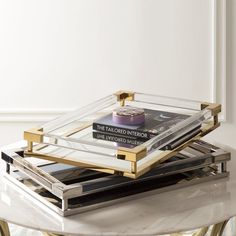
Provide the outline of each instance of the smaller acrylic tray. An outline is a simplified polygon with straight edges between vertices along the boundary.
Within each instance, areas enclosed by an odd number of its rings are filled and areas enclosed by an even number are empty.
[[[120,201],[129,200],[144,196],[195,184],[226,177],[230,174],[227,171],[227,163],[230,159],[230,153],[212,145],[202,141],[196,141],[181,151],[181,152],[137,179],[132,179],[120,176],[113,175],[58,163],[46,161],[39,159],[25,156],[22,148],[2,152],[2,158],[6,163],[6,172],[3,176],[22,192],[32,200],[32,204],[37,203],[42,209],[51,210],[63,216],[70,215],[113,204]]]
[[[199,139],[219,126],[218,118],[218,114],[221,110],[221,106],[216,104],[186,100],[134,92],[120,91],[116,93],[99,100],[85,107],[60,117],[39,127],[24,132],[24,137],[28,142],[28,147],[24,154],[27,155],[61,163],[87,168],[107,173],[120,175],[132,178],[137,178],[150,170],[160,163],[175,155],[180,150],[195,140]],[[94,138],[93,133],[93,123],[112,112],[117,108],[125,105],[146,109],[150,109],[155,111],[168,112],[186,116],[186,118],[180,122],[167,127],[163,127],[164,131],[139,145],[134,147],[122,147],[113,142]],[[170,145],[169,151],[164,149]]]

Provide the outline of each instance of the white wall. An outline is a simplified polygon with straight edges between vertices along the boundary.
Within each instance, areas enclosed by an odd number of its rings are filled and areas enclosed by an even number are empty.
[[[227,115],[226,113],[227,118],[227,122],[221,125],[223,126],[221,127],[211,134],[209,135],[208,139],[213,139],[218,142],[220,142],[233,147],[236,148],[236,0],[227,0],[227,33],[226,37],[227,47],[226,53],[227,57],[226,56],[227,61],[226,74],[227,74],[226,95]]]
[[[212,0],[95,0],[65,1],[55,0],[33,1],[29,0],[15,1],[0,1],[0,80],[1,84],[0,103],[0,143],[4,144],[21,138],[23,130],[63,111],[84,105],[93,100],[120,89],[128,89],[145,92],[202,100],[211,100],[213,95],[213,57],[213,41]],[[35,122],[27,122],[32,118]]]

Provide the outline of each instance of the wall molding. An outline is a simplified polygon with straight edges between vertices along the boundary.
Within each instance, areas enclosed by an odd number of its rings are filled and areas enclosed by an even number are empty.
[[[221,121],[226,121],[226,111],[227,107],[226,100],[226,0],[212,0],[212,102],[222,103],[222,111],[220,117]]]

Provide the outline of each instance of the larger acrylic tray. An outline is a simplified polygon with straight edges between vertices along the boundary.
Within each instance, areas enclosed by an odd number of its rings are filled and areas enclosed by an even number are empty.
[[[144,196],[195,184],[211,180],[214,180],[228,176],[227,167],[227,163],[230,159],[231,154],[217,147],[202,141],[196,141],[181,151],[181,152],[137,179],[132,179],[121,176],[113,175],[86,169],[24,156],[24,149],[8,150],[2,152],[2,158],[6,164],[5,178],[32,201],[32,204],[36,203],[44,209],[53,211],[63,216],[70,215],[104,206],[113,204],[119,201],[130,200]]]
[[[88,168],[112,174],[117,174],[132,178],[137,178],[150,170],[160,163],[175,155],[179,150],[213,130],[219,126],[218,118],[218,114],[221,110],[221,106],[217,104],[179,99],[135,92],[120,91],[116,93],[99,100],[85,107],[64,115],[41,126],[24,132],[24,137],[28,142],[28,147],[24,154],[27,155],[76,166]],[[94,138],[92,125],[100,118],[112,113],[114,109],[126,105],[132,106],[140,108],[156,110],[166,112],[172,112],[187,115],[184,120],[168,128],[164,131],[138,146],[132,147],[121,147],[112,142],[104,140],[99,140]],[[170,150],[164,150],[162,149],[170,144],[174,144]],[[188,137],[189,131],[198,130],[194,135]]]

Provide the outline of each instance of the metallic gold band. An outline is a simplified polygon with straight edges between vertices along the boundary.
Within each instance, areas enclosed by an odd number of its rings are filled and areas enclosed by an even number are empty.
[[[62,235],[52,233],[42,232],[44,236],[64,236]]]
[[[205,235],[214,236],[222,236],[224,231],[225,227],[229,220],[227,220],[216,224],[211,227],[204,227],[196,231],[195,233],[191,234],[191,236],[207,236]],[[183,236],[190,235],[189,233],[187,234],[183,232],[178,233],[170,234],[170,236]]]
[[[0,220],[0,235],[3,236],[10,236],[10,233],[9,228],[7,222]]]
[[[209,229],[209,227],[205,227],[203,228],[202,228],[198,231],[193,234],[193,236],[205,236],[207,233]]]

